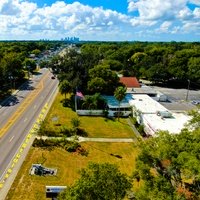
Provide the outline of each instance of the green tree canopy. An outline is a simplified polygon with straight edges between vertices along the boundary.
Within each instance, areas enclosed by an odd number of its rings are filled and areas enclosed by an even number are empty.
[[[189,70],[188,68],[189,77],[193,79],[194,80],[195,80],[199,81],[200,79],[200,57],[192,57],[189,59],[188,66]]]
[[[28,70],[32,71],[36,69],[36,64],[35,60],[27,58],[26,58],[23,63],[23,64],[27,70]]]
[[[110,68],[109,65],[101,64],[102,65],[98,65],[93,68],[89,70],[89,75],[90,79],[88,83],[88,90],[93,93],[100,92],[98,93],[105,94],[112,94],[114,90],[117,86],[119,83],[119,78],[116,73],[117,72],[113,72]]]
[[[199,121],[198,121],[200,114],[198,110],[191,114],[196,117],[191,121],[190,125],[195,125],[195,129],[191,130],[185,129],[179,134],[175,135],[164,132],[158,133],[157,137],[151,138],[140,143],[140,149],[141,151],[137,159],[137,171],[134,173],[141,178],[144,182],[143,186],[136,193],[138,199],[144,199],[148,200],[153,199],[157,200],[172,199],[200,199],[200,131]]]
[[[93,95],[85,95],[85,97],[82,103],[82,109],[103,109],[105,105],[105,100],[101,97],[100,93],[96,93]]]
[[[63,81],[59,83],[59,89],[60,93],[65,95],[65,100],[66,98],[66,94],[71,92],[72,90],[71,84],[68,82],[70,81],[64,80]]]
[[[36,55],[37,56],[42,52],[38,49],[34,49],[31,53]]]
[[[124,198],[126,194],[126,191],[130,189],[132,185],[127,176],[127,175],[121,173],[117,167],[116,165],[106,163],[102,164],[100,164],[90,163],[87,168],[81,170],[81,176],[77,182],[72,186],[68,188],[65,192],[60,195],[59,200],[94,200],[120,200]]]
[[[118,100],[119,104],[118,111],[118,119],[119,121],[120,107],[121,101],[125,98],[126,94],[126,88],[122,86],[119,86],[119,87],[115,89],[114,93],[114,97]]]

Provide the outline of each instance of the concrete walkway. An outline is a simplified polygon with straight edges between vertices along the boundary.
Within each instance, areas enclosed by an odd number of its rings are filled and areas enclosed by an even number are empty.
[[[128,143],[132,143],[136,141],[136,138],[93,138],[83,137],[77,136],[73,136],[71,137],[66,137],[65,139],[69,141],[86,142],[111,142],[109,143],[116,142],[120,143],[123,142]],[[37,139],[44,139],[42,140],[53,139],[61,140],[64,138],[62,137],[53,137],[43,136],[39,137],[41,136],[36,136]]]
[[[132,129],[133,131],[136,135],[138,137],[142,138],[141,135],[131,121],[130,118],[127,118],[127,121],[129,125]]]
[[[142,138],[140,134],[133,124],[132,123],[129,117],[127,120],[128,124],[132,129],[136,136],[136,138],[93,138],[77,136],[67,137],[65,139],[69,141],[73,141],[74,140],[78,142],[109,142],[111,143],[113,142],[124,143],[122,142],[127,143],[131,143],[136,142],[137,138]],[[40,136],[36,136],[37,139],[42,139],[44,140],[49,139],[53,139],[62,140],[63,138],[64,137],[56,137]]]
[[[119,143],[123,142],[128,143],[132,143],[136,141],[136,139],[132,138],[91,138],[79,137],[78,140],[80,142],[91,142],[89,141],[94,142],[112,142],[110,143],[115,142],[119,142]]]

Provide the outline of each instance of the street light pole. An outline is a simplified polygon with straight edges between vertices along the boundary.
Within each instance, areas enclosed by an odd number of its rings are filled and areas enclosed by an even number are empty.
[[[188,84],[186,97],[186,101],[188,101],[189,92],[190,86],[190,80],[188,78],[187,82],[188,80]]]

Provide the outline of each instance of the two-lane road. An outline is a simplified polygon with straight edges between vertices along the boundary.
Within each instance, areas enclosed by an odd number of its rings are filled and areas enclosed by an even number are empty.
[[[48,70],[43,70],[41,75],[34,77],[29,86],[32,90],[27,90],[26,88],[22,89],[17,93],[16,97],[18,103],[9,106],[5,104],[0,110],[0,181],[4,177],[5,173],[24,140],[32,126],[36,120],[41,111],[45,104],[51,102],[54,97],[57,90],[58,83],[57,79],[51,79],[52,75]]]

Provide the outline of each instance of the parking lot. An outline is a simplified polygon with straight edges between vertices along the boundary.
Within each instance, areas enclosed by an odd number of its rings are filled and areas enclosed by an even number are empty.
[[[179,112],[184,111],[188,111],[195,108],[196,106],[192,104],[192,101],[195,100],[200,100],[200,90],[196,90],[178,89],[169,88],[163,87],[153,86],[151,87],[155,89],[153,90],[159,91],[168,96],[169,100],[169,102],[162,102],[161,104],[170,110]]]

